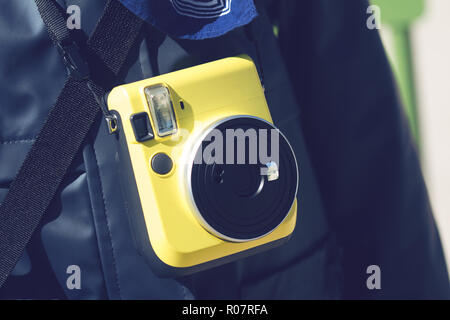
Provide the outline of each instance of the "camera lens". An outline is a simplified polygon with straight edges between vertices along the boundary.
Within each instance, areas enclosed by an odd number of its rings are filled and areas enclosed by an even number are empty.
[[[190,191],[197,210],[199,221],[208,231],[217,236],[226,240],[239,242],[252,240],[263,236],[271,232],[282,222],[289,212],[296,197],[298,178],[297,166],[295,156],[288,142],[282,134],[270,123],[258,118],[247,116],[228,118],[218,123],[209,129],[196,151],[196,160],[192,165],[189,178]],[[277,139],[273,140],[273,132],[277,133]],[[219,144],[218,132],[222,138]]]

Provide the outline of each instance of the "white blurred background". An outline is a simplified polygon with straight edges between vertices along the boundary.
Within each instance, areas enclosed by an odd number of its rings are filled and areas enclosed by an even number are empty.
[[[450,266],[450,121],[450,0],[425,0],[425,7],[422,15],[415,19],[410,28],[413,66],[416,90],[418,124],[420,139],[420,146],[423,169],[425,175],[434,213],[439,229],[447,260],[447,265]],[[383,23],[381,32],[384,43],[390,57],[395,57],[394,38],[392,28]],[[383,22],[383,11],[381,11],[382,17]]]

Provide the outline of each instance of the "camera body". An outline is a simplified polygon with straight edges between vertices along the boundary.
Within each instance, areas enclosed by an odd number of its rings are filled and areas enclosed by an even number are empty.
[[[288,239],[295,227],[297,215],[297,200],[298,172],[295,157],[289,144],[281,132],[279,138],[280,160],[248,164],[229,164],[225,161],[210,161],[218,155],[217,149],[203,160],[206,148],[218,138],[212,139],[212,133],[227,133],[231,128],[245,130],[254,127],[257,134],[263,130],[279,131],[274,127],[257,71],[251,59],[244,56],[223,59],[114,88],[107,97],[108,108],[117,118],[118,156],[122,187],[137,248],[146,259],[156,274],[163,277],[175,277],[189,274],[226,263],[242,257],[280,245]],[[224,146],[223,156],[236,160],[239,156],[238,148],[228,149]],[[244,139],[244,150],[251,148],[249,133]],[[247,156],[240,159],[248,160]]]

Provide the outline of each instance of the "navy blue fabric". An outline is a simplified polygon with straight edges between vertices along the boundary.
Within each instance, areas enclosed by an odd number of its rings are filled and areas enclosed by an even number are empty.
[[[166,0],[162,1],[158,0],[120,0],[124,5],[141,18],[162,31],[176,38],[193,39],[202,39],[220,36],[233,29],[249,23],[257,14],[252,0]]]
[[[281,1],[273,14],[286,19],[280,19],[279,42],[302,112],[302,126],[331,227],[343,249],[343,297],[348,298],[419,299],[450,298],[450,284],[438,232],[434,220],[414,141],[399,98],[390,66],[377,31],[366,28],[368,1],[354,0],[341,1],[325,0]],[[382,279],[381,290],[368,290],[366,268],[373,264],[380,266]]]

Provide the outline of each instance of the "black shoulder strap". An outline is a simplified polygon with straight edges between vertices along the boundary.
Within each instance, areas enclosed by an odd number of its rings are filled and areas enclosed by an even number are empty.
[[[71,37],[66,25],[65,12],[52,0],[35,0],[42,18],[48,29],[52,39],[58,47],[70,72],[69,76],[57,100],[31,149],[27,155],[15,179],[11,184],[8,192],[0,207],[0,288],[16,264],[58,189],[68,169],[99,112],[100,108],[96,98],[104,95],[105,91],[110,89],[91,80],[99,76],[94,74],[90,78],[88,65],[83,61],[78,47]],[[141,29],[142,21],[130,12],[117,0],[109,0],[103,13],[93,33],[87,42],[88,48],[112,75],[118,75]]]

